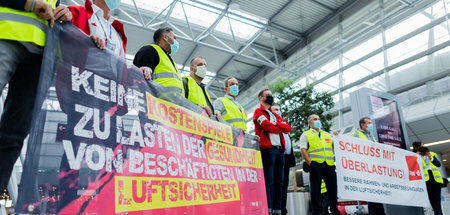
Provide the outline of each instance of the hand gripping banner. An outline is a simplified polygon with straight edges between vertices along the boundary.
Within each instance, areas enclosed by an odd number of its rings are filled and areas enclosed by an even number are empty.
[[[48,32],[35,109],[19,191],[19,198],[15,208],[18,213],[99,214],[249,214],[268,214],[262,165],[258,142],[255,136],[246,135],[234,127],[208,118],[200,108],[177,94],[171,93],[155,82],[145,80],[140,70],[117,57],[107,50],[103,51],[96,48],[91,39],[71,24],[57,25]]]

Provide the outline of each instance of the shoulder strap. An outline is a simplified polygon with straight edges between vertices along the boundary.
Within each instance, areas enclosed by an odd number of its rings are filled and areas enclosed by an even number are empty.
[[[187,77],[183,77],[182,80],[182,81],[184,88],[185,94],[185,98],[188,99],[189,95],[189,94],[188,78]]]

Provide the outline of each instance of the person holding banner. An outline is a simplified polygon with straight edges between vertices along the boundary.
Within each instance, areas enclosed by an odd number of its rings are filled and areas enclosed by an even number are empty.
[[[180,73],[175,62],[170,55],[176,54],[179,48],[179,44],[172,28],[166,27],[158,28],[154,33],[153,38],[155,44],[149,45],[145,45],[139,49],[135,56],[133,63],[136,66],[140,68],[145,68],[144,73],[144,77],[148,80],[152,79],[166,88],[170,92],[174,92],[184,96],[184,89]]]
[[[286,149],[284,153],[284,158],[285,162],[284,169],[283,192],[282,199],[282,215],[286,215],[287,214],[287,210],[286,206],[287,202],[287,193],[289,181],[289,176],[290,168],[295,166],[296,163],[294,154],[293,153],[293,147],[291,139],[289,134],[283,133],[283,137],[284,135]],[[271,109],[281,117],[282,115],[280,106],[277,104],[273,104],[271,108]]]
[[[9,84],[8,92],[0,122],[0,157],[2,158],[0,164],[0,192],[6,188],[15,163],[21,151],[25,137],[28,135],[31,123],[33,110],[39,79],[47,28],[48,26],[53,27],[55,20],[64,21],[68,22],[72,20],[72,16],[69,10],[63,5],[59,5],[59,1],[41,0],[17,0],[13,1],[0,1],[0,93]]]
[[[373,125],[371,119],[368,117],[364,117],[359,120],[359,124],[360,128],[351,136],[358,138],[371,141],[377,143],[377,141],[373,135],[371,133],[373,130]],[[381,203],[372,202],[368,202],[368,207],[369,215],[385,215],[384,208],[383,204]]]
[[[120,4],[120,0],[94,0],[92,5],[90,0],[85,0],[85,6],[69,6],[68,8],[73,14],[72,24],[76,26],[85,33],[90,36],[99,49],[108,49],[117,55],[123,58],[125,57],[127,40],[124,32],[124,28],[122,23],[110,16],[110,11],[117,9]]]
[[[444,182],[441,174],[438,168],[442,165],[437,158],[437,154],[431,151],[420,142],[416,141],[417,142],[413,142],[413,152],[414,152],[421,156],[424,173],[428,195],[429,200],[433,209],[435,215],[442,215],[441,200],[441,189]]]
[[[337,181],[334,160],[333,143],[329,133],[321,130],[320,116],[313,114],[308,117],[307,121],[310,127],[310,130],[303,132],[300,138],[300,146],[302,155],[309,167],[310,175],[310,184],[312,207],[312,215],[319,215],[321,211],[321,200],[320,196],[321,190],[322,179],[325,181],[328,197],[329,206],[333,215],[339,215],[337,200]]]
[[[224,81],[224,88],[226,95],[215,100],[214,104],[214,108],[216,112],[218,117],[231,124],[232,125],[241,129],[245,132],[247,131],[246,121],[247,119],[247,115],[243,107],[238,102],[237,96],[239,93],[239,84],[237,80],[233,77],[227,77]]]
[[[284,152],[286,148],[285,138],[283,134],[288,134],[291,130],[290,125],[277,114],[273,110],[271,107],[273,103],[273,97],[271,91],[267,88],[260,91],[258,95],[258,98],[260,102],[260,108],[256,109],[254,113],[253,120],[255,127],[255,134],[260,137],[260,146],[263,165],[267,199],[269,214],[282,214],[282,203],[284,171]]]
[[[220,120],[220,116],[219,113],[215,113],[209,94],[206,89],[202,81],[206,75],[206,60],[202,57],[196,57],[191,60],[190,67],[190,76],[186,76],[182,78],[185,94],[185,98],[198,105],[205,110],[208,116],[216,115],[217,119]]]

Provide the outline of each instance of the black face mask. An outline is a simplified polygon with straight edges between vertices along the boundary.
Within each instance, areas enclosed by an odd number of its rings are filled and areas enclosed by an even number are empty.
[[[273,96],[271,95],[267,95],[266,98],[265,102],[270,105],[272,105],[274,100]]]

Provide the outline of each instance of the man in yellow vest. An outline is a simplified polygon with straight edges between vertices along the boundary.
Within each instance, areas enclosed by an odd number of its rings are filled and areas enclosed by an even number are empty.
[[[417,142],[413,142],[413,152],[417,153],[422,158],[422,162],[427,189],[429,200],[433,209],[435,215],[442,215],[441,202],[441,191],[443,183],[443,179],[438,167],[442,166],[440,162],[437,158],[437,154],[431,151],[420,142],[416,141]]]
[[[66,21],[71,21],[72,17],[70,12],[65,6],[59,5],[59,1],[53,0],[16,0],[14,1],[0,1],[0,93],[8,83],[8,92],[0,122],[0,192],[5,189],[9,180],[14,164],[20,154],[23,142],[29,131],[39,77],[42,58],[43,48],[45,44],[46,33],[48,25],[53,26],[55,20]]]
[[[359,120],[359,124],[360,128],[352,135],[354,137],[371,141],[376,142],[377,142],[376,138],[370,133],[373,131],[373,125],[371,119],[368,117],[364,117]],[[384,208],[383,204],[381,203],[372,202],[368,202],[368,207],[369,215],[385,215]]]
[[[176,39],[173,29],[166,27],[157,29],[154,33],[153,38],[155,44],[142,46],[136,54],[134,59],[133,64],[141,69],[144,73],[144,77],[148,80],[152,79],[163,86],[169,92],[174,92],[181,95],[184,95],[183,84],[181,79],[181,75],[174,60],[172,59],[171,55],[175,54],[178,50],[179,44]]]
[[[206,74],[207,69],[206,68],[206,60],[202,57],[196,57],[191,60],[190,67],[190,76],[186,76],[182,78],[185,94],[185,98],[186,98],[195,104],[199,105],[209,116],[216,115],[217,119],[220,120],[220,115],[214,111],[213,104],[211,101],[209,94],[206,89],[204,84],[202,82]]]
[[[319,115],[313,114],[307,118],[310,130],[303,132],[300,138],[300,146],[302,155],[306,162],[310,167],[310,181],[312,209],[312,215],[319,215],[321,211],[321,201],[320,196],[321,190],[322,178],[325,182],[328,195],[328,200],[331,211],[333,215],[339,215],[337,204],[337,183],[334,160],[333,143],[330,134],[320,129],[322,126]]]
[[[354,134],[352,136],[354,137],[363,139],[375,142],[377,142],[376,138],[370,133],[373,131],[373,125],[371,119],[368,117],[364,117],[359,120],[359,126],[360,128],[356,130]]]
[[[218,118],[222,118],[225,121],[236,127],[241,128],[245,133],[247,130],[246,122],[247,118],[247,115],[243,107],[238,102],[237,97],[239,93],[239,84],[237,80],[233,77],[227,77],[224,81],[224,90],[226,91],[226,95],[217,99],[214,103],[214,109],[218,114]]]

